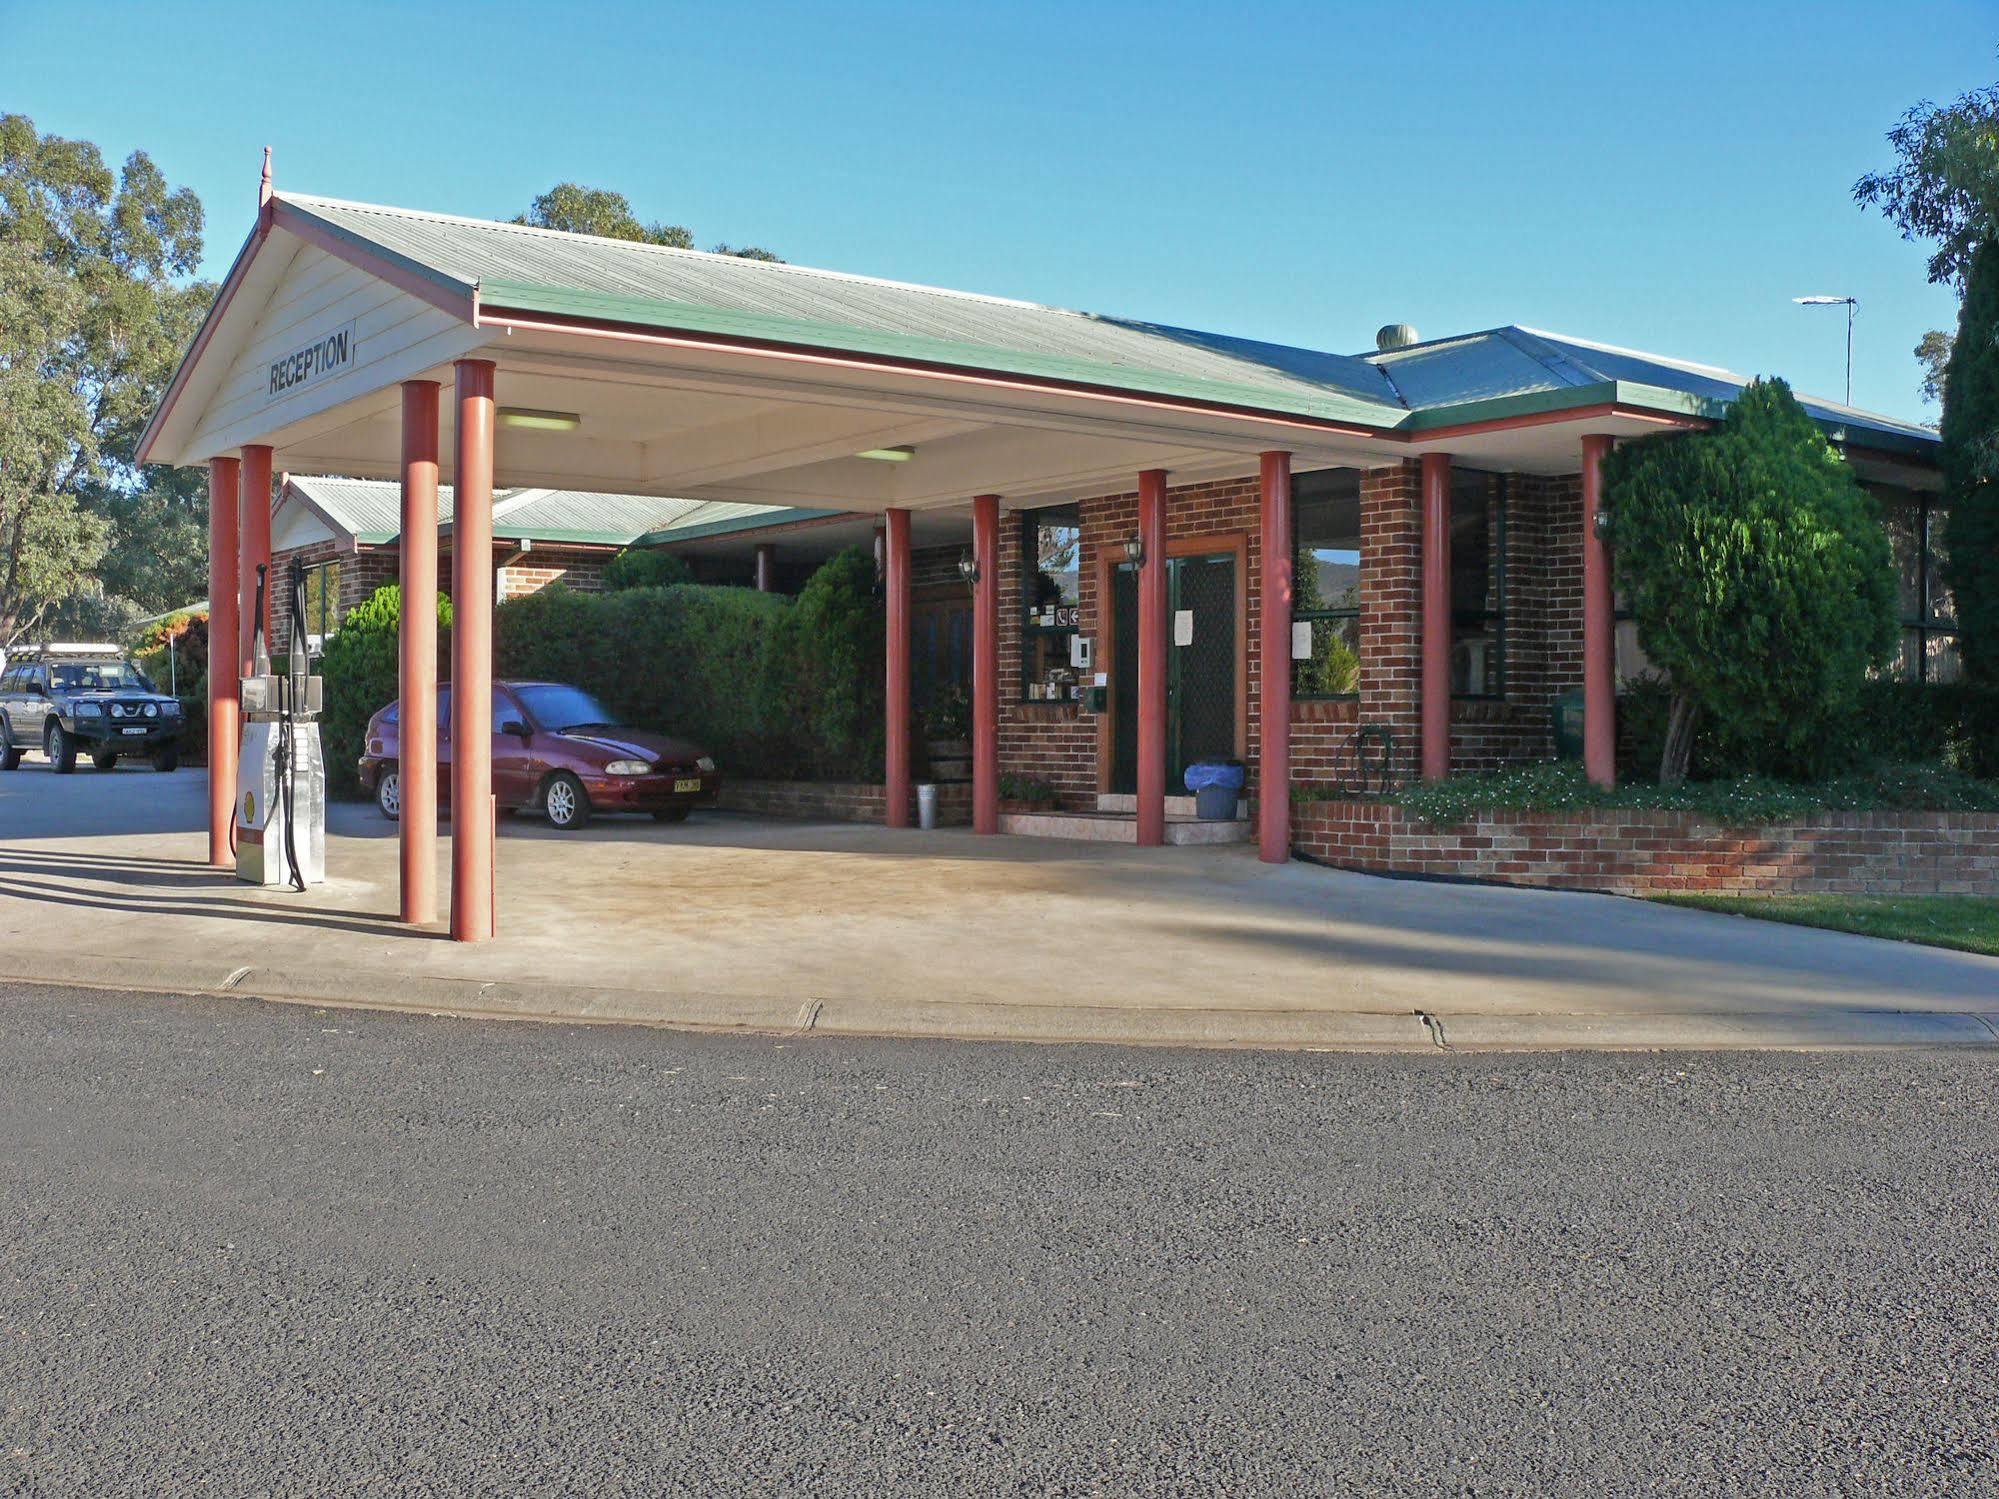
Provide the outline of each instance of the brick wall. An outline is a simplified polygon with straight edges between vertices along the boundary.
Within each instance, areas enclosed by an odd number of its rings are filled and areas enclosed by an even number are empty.
[[[881,823],[884,819],[886,792],[883,784],[831,782],[726,779],[716,804],[723,809],[787,818]],[[938,826],[967,826],[971,821],[970,784],[960,783],[938,786]],[[916,801],[913,787],[910,808],[911,826],[916,824]]]
[[[594,593],[603,591],[603,567],[610,557],[602,552],[568,551],[558,547],[536,547],[513,562],[498,568],[496,580],[496,602],[530,595],[556,582],[577,591]],[[447,576],[445,587],[450,590]]]
[[[1999,813],[1826,813],[1784,825],[1728,828],[1682,813],[1630,810],[1561,813],[1493,813],[1452,827],[1430,827],[1390,804],[1359,801],[1294,802],[1291,829],[1295,851],[1323,862],[1359,870],[1487,880],[1530,886],[1633,894],[1676,893],[1999,895]]]
[[[1483,770],[1551,754],[1550,707],[1555,694],[1580,684],[1580,477],[1511,476],[1506,499],[1506,674],[1503,700],[1458,699],[1452,704],[1453,767]],[[1393,773],[1399,782],[1415,774],[1420,746],[1421,559],[1420,465],[1411,460],[1363,474],[1361,482],[1360,681],[1356,700],[1293,703],[1292,754],[1294,784],[1355,784],[1361,773],[1355,734],[1362,725],[1384,728],[1393,739]],[[1099,722],[1072,706],[1021,702],[1020,616],[1022,522],[1017,512],[1004,512],[1000,526],[1001,771],[1042,776],[1059,786],[1065,806],[1088,806],[1099,789]],[[1246,743],[1253,790],[1260,745],[1260,537],[1256,478],[1238,478],[1168,488],[1167,540],[1240,532],[1246,539],[1244,586],[1248,595]],[[1080,630],[1100,643],[1099,670],[1113,666],[1102,653],[1104,603],[1096,597],[1099,556],[1135,532],[1137,496],[1135,490],[1081,501],[1082,548]]]

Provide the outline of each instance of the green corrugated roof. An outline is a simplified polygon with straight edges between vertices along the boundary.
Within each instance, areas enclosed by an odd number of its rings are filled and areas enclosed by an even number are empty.
[[[1714,415],[1741,390],[1743,377],[1706,366],[1508,326],[1379,353],[1339,355],[1122,318],[801,267],[438,214],[285,193],[284,202],[345,240],[369,246],[413,274],[479,295],[483,307],[718,335],[1134,392],[1411,433],[1459,423],[1618,402],[1664,411]],[[1801,397],[1820,424],[1911,452],[1934,449],[1934,430],[1833,403]]]

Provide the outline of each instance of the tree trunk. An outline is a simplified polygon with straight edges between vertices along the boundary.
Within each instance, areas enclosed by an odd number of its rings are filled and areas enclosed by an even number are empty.
[[[1659,776],[1662,785],[1679,786],[1687,777],[1695,729],[1699,715],[1699,707],[1690,695],[1676,690],[1671,701]]]

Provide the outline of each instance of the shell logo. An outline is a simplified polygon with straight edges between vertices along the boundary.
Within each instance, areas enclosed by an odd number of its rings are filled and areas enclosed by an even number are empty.
[[[243,820],[247,825],[255,822],[255,791],[249,791],[245,793],[243,805]]]

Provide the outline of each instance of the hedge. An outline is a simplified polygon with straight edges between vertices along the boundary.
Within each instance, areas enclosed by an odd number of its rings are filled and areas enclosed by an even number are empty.
[[[496,612],[496,671],[501,678],[563,680],[592,692],[618,720],[694,740],[714,754],[728,774],[761,778],[879,779],[883,728],[883,624],[868,554],[853,548],[825,564],[796,599],[736,587],[686,584],[587,595],[556,586],[504,603]]]
[[[181,612],[151,625],[141,634],[133,659],[159,692],[172,692],[180,703],[182,727],[179,751],[181,759],[188,764],[206,764],[207,752],[207,672],[208,614],[204,612]]]
[[[345,615],[339,629],[327,640],[322,659],[324,709],[320,727],[330,793],[352,795],[359,791],[357,766],[364,744],[367,723],[375,712],[396,699],[399,691],[399,656],[400,588],[387,584]],[[440,594],[437,601],[439,680],[448,676],[451,610],[449,600]]]

